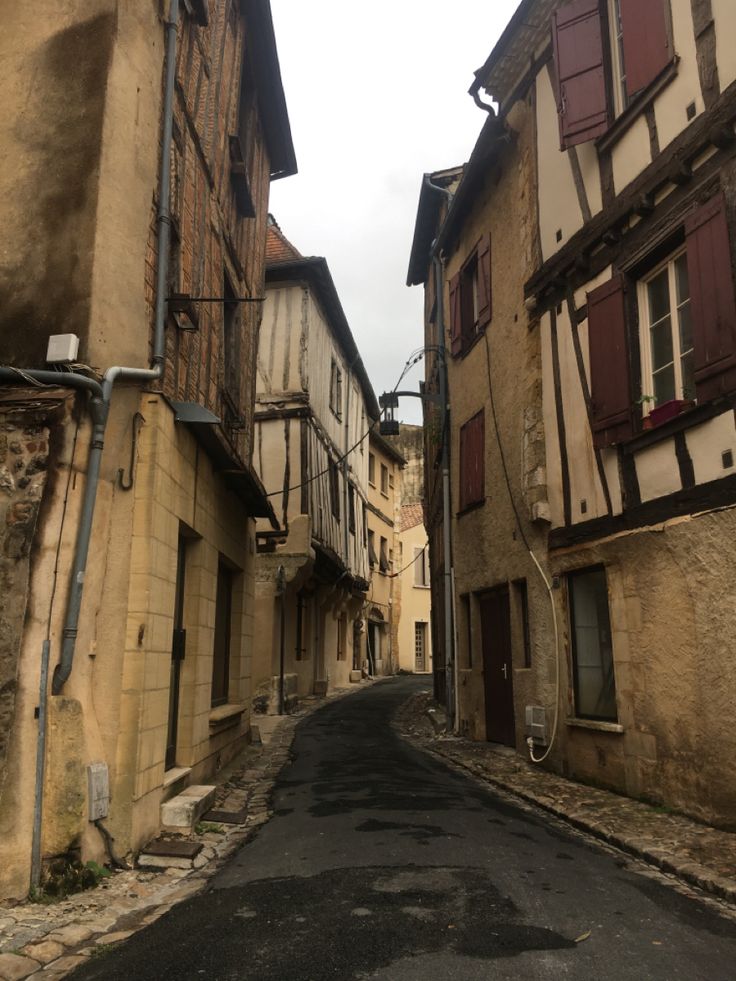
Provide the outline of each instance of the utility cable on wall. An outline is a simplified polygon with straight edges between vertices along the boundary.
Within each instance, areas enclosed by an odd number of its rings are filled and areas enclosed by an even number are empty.
[[[491,357],[489,331],[485,330],[486,362],[490,401],[495,434],[505,481],[516,524],[524,544],[542,579],[549,596],[552,614],[555,649],[555,699],[553,727],[549,743],[543,754],[538,757],[534,755],[534,745],[531,735],[527,740],[531,762],[542,763],[551,751],[556,737],[559,720],[560,665],[559,635],[554,597],[551,585],[532,549],[525,533],[513,493],[500,434],[494,399],[491,371]]]

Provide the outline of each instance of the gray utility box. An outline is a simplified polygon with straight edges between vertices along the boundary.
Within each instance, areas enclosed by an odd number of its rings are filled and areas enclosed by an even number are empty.
[[[102,762],[88,764],[87,769],[88,784],[89,820],[93,821],[108,817],[110,799],[108,765]]]

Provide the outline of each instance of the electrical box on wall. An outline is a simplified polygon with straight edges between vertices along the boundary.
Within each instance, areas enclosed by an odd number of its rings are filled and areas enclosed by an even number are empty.
[[[94,821],[108,816],[110,799],[108,767],[106,763],[99,762],[87,765],[89,820]]]
[[[47,352],[46,359],[47,363],[70,363],[77,360],[79,348],[79,338],[76,334],[70,334],[51,335],[48,340]]]
[[[527,705],[525,709],[525,725],[526,735],[531,737],[535,745],[548,745],[546,711],[545,707]]]

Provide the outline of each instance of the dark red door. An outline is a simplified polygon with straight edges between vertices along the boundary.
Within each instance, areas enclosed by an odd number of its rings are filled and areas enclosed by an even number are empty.
[[[479,601],[481,626],[486,720],[486,737],[488,741],[515,747],[515,729],[513,695],[513,677],[511,649],[509,586],[503,586],[481,595]]]

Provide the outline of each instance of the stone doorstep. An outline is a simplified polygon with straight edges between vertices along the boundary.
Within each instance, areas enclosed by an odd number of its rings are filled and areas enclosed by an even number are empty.
[[[213,823],[236,825],[241,825],[246,823],[246,819],[248,815],[248,808],[245,807],[239,810],[233,811],[222,809],[212,809],[206,812],[203,816],[203,820]]]
[[[163,869],[174,868],[188,870],[194,868],[194,861],[204,847],[202,843],[183,840],[177,840],[157,839],[151,843],[139,854],[137,862],[138,867]]]
[[[202,814],[211,808],[214,802],[217,788],[213,785],[193,785],[161,804],[161,823],[163,827],[179,830],[185,828],[191,831]]]

